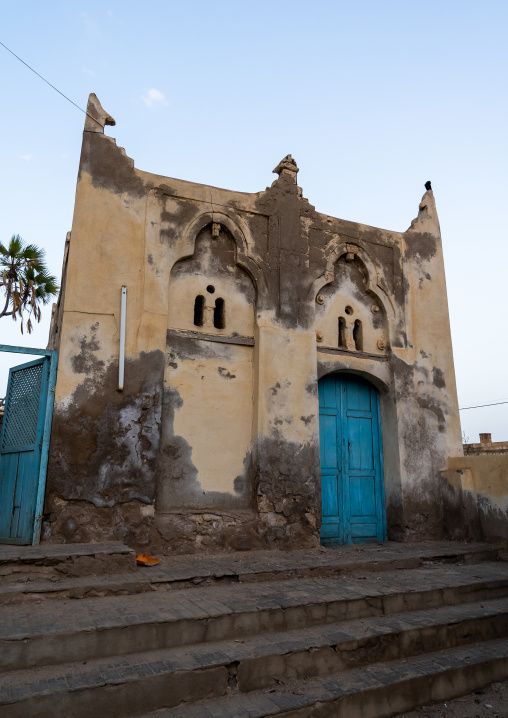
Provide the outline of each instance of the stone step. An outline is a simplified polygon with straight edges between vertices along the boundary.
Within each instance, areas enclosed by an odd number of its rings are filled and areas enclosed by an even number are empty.
[[[185,556],[163,557],[160,565],[149,575],[154,584],[172,583],[175,588],[186,588],[201,582],[257,582],[261,580],[269,581],[295,578],[336,576],[375,571],[380,572],[451,564],[474,564],[486,561],[506,560],[504,545],[480,543],[468,544],[446,541],[428,541],[411,544],[392,542],[354,546],[333,546],[307,550],[281,551],[258,551],[216,554],[196,554]]]
[[[504,680],[508,675],[508,640],[501,639],[475,645],[450,649],[405,659],[387,662],[302,681],[296,681],[272,690],[233,694],[148,714],[144,713],[137,718],[267,718],[274,715],[289,718],[389,718],[435,701],[446,701],[484,687],[492,682]]]
[[[69,577],[54,575],[49,578],[43,578],[33,579],[27,576],[20,580],[8,583],[0,584],[0,607],[21,603],[38,602],[54,599],[75,599],[121,595],[131,595],[157,590],[147,574],[148,568],[144,572],[141,568],[139,572],[135,571],[127,573],[115,573],[108,575],[96,575],[80,577]]]
[[[74,718],[87,717],[91,709],[110,718],[135,715],[138,705],[144,711],[176,706],[183,701],[194,702],[211,697],[220,698],[232,691],[244,693],[277,686],[291,680],[305,680],[311,677],[333,674],[378,662],[410,658],[423,652],[432,652],[506,636],[508,632],[508,599],[401,614],[396,616],[350,621],[317,628],[266,634],[252,638],[217,642],[74,663],[31,670],[28,681],[26,671],[12,671],[0,679],[0,711],[3,718],[25,715],[50,716],[71,713]]]
[[[0,606],[35,600],[62,598],[77,598],[181,589],[203,584],[243,583],[304,578],[341,576],[375,571],[380,572],[444,565],[467,565],[506,558],[503,547],[495,545],[429,541],[417,544],[403,544],[390,542],[380,545],[353,546],[291,551],[259,551],[244,553],[163,557],[159,566],[151,568],[134,567],[132,552],[128,559],[129,567],[127,574],[109,570],[99,575],[100,565],[91,566],[87,575],[48,568],[49,554],[44,559],[43,569],[32,564],[22,572],[1,577],[1,546],[0,551]],[[94,551],[99,544],[87,545],[85,550]],[[54,551],[63,547],[47,547]],[[71,546],[65,546],[65,551],[72,550]],[[66,569],[65,560],[60,568]]]
[[[45,544],[33,546],[0,545],[0,587],[18,585],[22,588],[31,581],[55,578],[80,577],[136,572],[136,557],[134,551],[120,542],[92,544]]]
[[[4,607],[0,613],[0,667],[4,672],[80,660],[97,659],[228,639],[240,639],[268,632],[293,630],[332,624],[340,621],[393,615],[397,613],[492,600],[508,596],[508,563],[499,562],[464,566],[449,566],[335,578],[301,579],[254,583],[245,588],[236,584],[216,585],[172,592],[109,597],[81,600],[78,612],[74,601],[51,601],[37,606],[37,610],[26,604]]]

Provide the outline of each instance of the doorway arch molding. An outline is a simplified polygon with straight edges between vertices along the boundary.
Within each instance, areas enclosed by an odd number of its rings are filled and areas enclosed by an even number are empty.
[[[318,360],[318,365],[317,378],[319,380],[331,374],[349,374],[359,376],[374,385],[381,394],[386,394],[391,391],[393,384],[392,372],[391,372],[387,362],[380,362],[368,369],[360,365],[366,360],[353,357],[345,364],[342,356],[341,359],[337,361],[335,366],[329,360],[323,361]]]

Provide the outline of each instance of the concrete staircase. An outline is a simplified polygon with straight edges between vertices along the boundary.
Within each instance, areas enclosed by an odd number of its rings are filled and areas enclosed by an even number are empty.
[[[62,566],[53,554],[50,576],[40,572],[50,559],[39,554],[37,578],[31,582],[25,557],[22,571],[11,555],[9,572],[2,547],[0,557],[0,717],[9,718],[59,716],[82,717],[207,718],[281,716],[293,718],[335,716],[373,718],[393,716],[434,700],[446,700],[508,677],[508,564],[500,547],[429,542],[424,544],[351,547],[324,550],[179,557],[163,560],[157,569],[136,569],[132,552],[119,545],[60,547]],[[84,556],[100,557],[94,570],[72,569]],[[109,552],[120,571],[104,573]]]

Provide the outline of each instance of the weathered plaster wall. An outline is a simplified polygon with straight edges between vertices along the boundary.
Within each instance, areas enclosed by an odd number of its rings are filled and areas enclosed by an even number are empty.
[[[144,291],[146,198],[131,162],[114,142],[103,134],[104,117],[97,102],[92,99],[88,109],[103,124],[94,124],[88,116],[85,128],[68,260],[64,309],[60,332],[60,354],[46,499],[43,537],[80,541],[112,537],[142,546],[149,541],[151,514],[156,491],[155,475],[159,441],[167,309],[150,303],[151,297]],[[122,284],[128,287],[128,329],[126,341],[126,379],[124,392],[117,391],[119,334],[120,291]]]
[[[448,467],[443,473],[443,480],[446,484],[448,491],[445,521],[447,535],[453,538],[472,540],[508,540],[508,454],[485,454],[451,457],[448,462]]]
[[[184,551],[208,548],[296,547],[317,545],[321,518],[317,377],[333,371],[354,371],[374,382],[380,390],[388,529],[390,538],[420,538],[443,535],[443,470],[450,455],[459,455],[461,445],[440,234],[432,191],[425,193],[418,217],[405,234],[378,229],[319,214],[304,198],[296,182],[298,168],[289,155],[276,168],[278,179],[262,193],[244,194],[141,172],[102,128],[113,121],[91,95],[85,129],[68,261],[65,299],[60,324],[61,349],[46,506],[45,537],[49,540],[125,539],[133,545]],[[127,285],[126,378],[123,392],[117,390],[120,292]],[[215,299],[225,301],[225,325],[214,326]],[[196,323],[195,297],[203,296],[203,320]],[[342,343],[339,336],[339,316],[348,321]],[[360,341],[350,322],[358,318],[362,325]]]
[[[416,539],[427,535],[442,536],[444,531],[442,486],[439,477],[449,455],[462,455],[462,444],[449,321],[446,287],[440,230],[432,191],[428,191],[421,200],[418,216],[404,236],[404,274],[406,298],[407,347],[394,348],[394,368],[402,473],[405,478],[402,484],[404,515],[404,530],[407,537]]]
[[[166,364],[163,432],[161,446],[158,510],[164,511],[173,508],[204,508],[216,505],[250,506],[252,493],[250,459],[252,448],[253,410],[253,347],[219,343],[175,336],[169,338],[170,345]]]

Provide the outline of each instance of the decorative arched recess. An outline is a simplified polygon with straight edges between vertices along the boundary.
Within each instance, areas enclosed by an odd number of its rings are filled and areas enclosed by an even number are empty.
[[[311,287],[308,298],[310,301],[314,301],[317,295],[322,288],[334,281],[335,273],[335,265],[338,259],[349,252],[350,247],[354,247],[354,252],[363,263],[367,271],[368,280],[366,290],[374,296],[383,306],[387,313],[387,317],[391,320],[395,318],[395,310],[393,302],[387,289],[383,284],[380,278],[380,270],[377,264],[363,248],[357,244],[344,240],[337,235],[329,242],[324,251],[326,262],[325,272],[314,281]]]
[[[251,509],[254,479],[253,445],[255,366],[255,322],[257,296],[267,291],[263,272],[250,255],[245,231],[232,218],[221,212],[203,212],[178,231],[173,246],[178,246],[170,272],[168,298],[168,333],[164,381],[165,393],[162,422],[159,468],[158,511],[162,513],[184,510],[213,510]],[[202,295],[204,318],[196,324],[193,320],[195,298]],[[201,259],[208,256],[220,260],[201,263]],[[221,308],[222,320],[217,321]],[[230,250],[223,252],[226,243]]]
[[[252,258],[249,248],[253,244],[248,227],[237,217],[233,219],[224,213],[208,211],[201,214],[178,232],[175,238],[180,241],[185,249],[179,256],[175,257],[175,265],[178,261],[194,255],[196,239],[201,230],[209,224],[214,223],[222,225],[228,229],[236,244],[236,263],[248,273],[254,283],[258,296],[267,296],[267,286],[263,271],[257,262]]]

